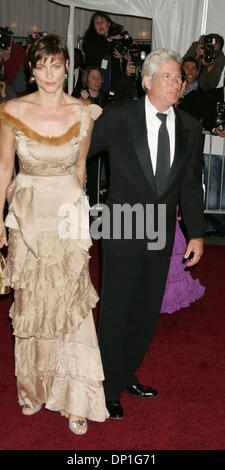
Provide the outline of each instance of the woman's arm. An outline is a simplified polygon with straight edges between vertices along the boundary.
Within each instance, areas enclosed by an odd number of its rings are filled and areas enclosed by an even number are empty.
[[[0,249],[3,245],[7,245],[6,234],[3,218],[4,209],[6,198],[7,189],[11,181],[12,176],[14,167],[15,147],[15,135],[8,125],[1,122],[0,127]]]
[[[93,130],[94,121],[92,119],[89,128],[87,132],[87,136],[81,141],[80,146],[80,150],[78,158],[76,163],[77,173],[81,182],[83,188],[85,182],[85,178],[86,160],[87,154],[90,146],[92,130]]]

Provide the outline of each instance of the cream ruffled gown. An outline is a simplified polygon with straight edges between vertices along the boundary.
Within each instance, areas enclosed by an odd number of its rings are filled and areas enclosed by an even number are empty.
[[[104,379],[94,322],[91,309],[96,305],[98,297],[90,279],[88,266],[89,260],[88,250],[91,244],[89,232],[89,206],[76,171],[76,162],[79,151],[80,142],[86,135],[91,119],[96,119],[102,111],[97,105],[80,104],[80,119],[61,137],[50,138],[41,136],[23,124],[21,120],[13,117],[1,107],[0,118],[14,130],[16,137],[16,150],[19,158],[20,172],[9,188],[7,196],[9,207],[6,224],[9,229],[9,242],[7,262],[4,272],[4,285],[10,285],[14,290],[14,302],[10,310],[15,338],[15,370],[20,405],[31,405],[44,404],[47,409],[60,412],[66,416],[71,415],[85,417],[91,420],[104,421],[108,416],[102,383]]]

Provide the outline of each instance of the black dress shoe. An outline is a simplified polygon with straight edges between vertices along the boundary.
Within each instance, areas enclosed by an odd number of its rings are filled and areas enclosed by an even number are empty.
[[[134,396],[141,398],[155,398],[158,396],[158,392],[150,387],[146,386],[141,385],[143,384],[138,383],[137,384],[126,387],[126,390],[131,394]]]
[[[106,401],[106,406],[110,415],[110,418],[115,419],[122,419],[123,417],[123,409],[118,399],[113,401]]]

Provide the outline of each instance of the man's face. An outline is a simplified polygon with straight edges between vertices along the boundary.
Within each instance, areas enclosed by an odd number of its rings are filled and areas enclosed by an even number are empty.
[[[183,68],[185,76],[186,81],[189,86],[193,84],[195,82],[198,75],[198,71],[197,66],[195,62],[188,61],[184,63]]]
[[[160,112],[164,112],[172,105],[176,103],[179,97],[180,92],[182,84],[181,73],[178,63],[173,60],[167,62],[163,62],[158,65],[156,74],[154,75],[153,80],[150,80],[148,76],[144,76],[144,84],[148,91],[147,93],[148,97],[151,102]]]
[[[11,47],[8,49],[0,49],[0,61],[5,62],[10,58],[11,51]]]

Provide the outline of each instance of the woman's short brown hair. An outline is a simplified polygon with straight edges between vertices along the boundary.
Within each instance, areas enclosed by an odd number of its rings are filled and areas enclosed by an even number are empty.
[[[33,42],[28,52],[28,61],[30,65],[31,71],[35,68],[38,61],[42,59],[46,60],[50,56],[60,56],[65,66],[67,61],[69,61],[69,55],[67,46],[63,38],[55,34],[48,34],[40,37],[40,38]]]

